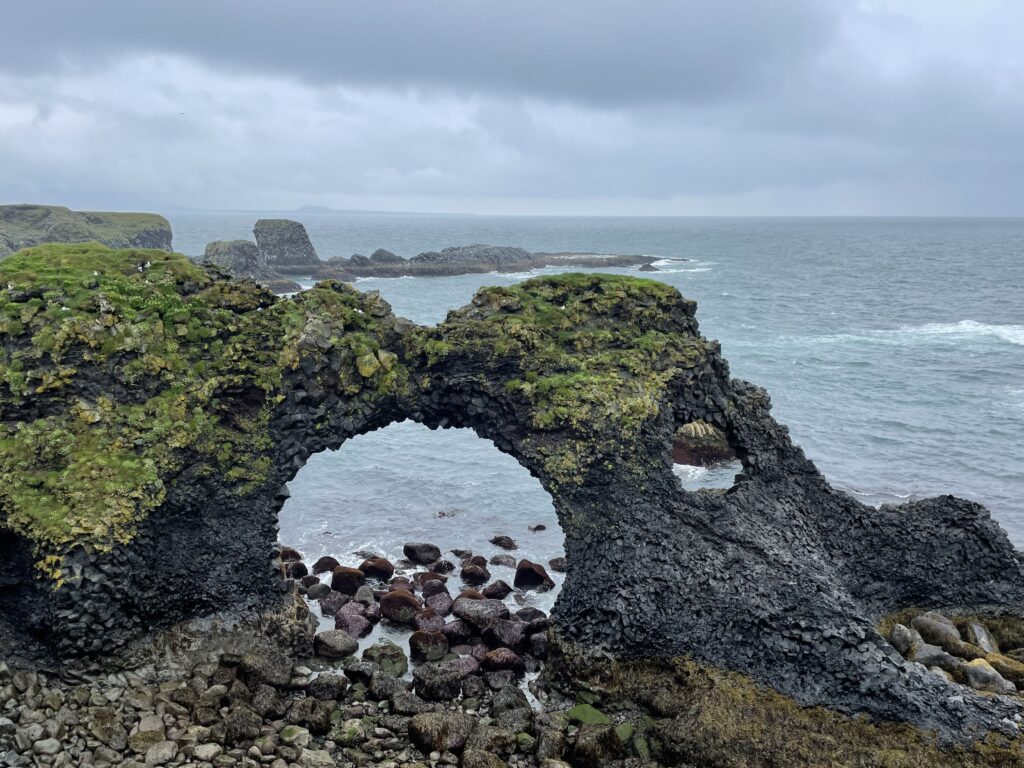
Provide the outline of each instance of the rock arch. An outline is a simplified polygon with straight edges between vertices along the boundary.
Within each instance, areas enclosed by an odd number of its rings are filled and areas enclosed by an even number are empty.
[[[902,659],[874,627],[883,614],[914,606],[1019,615],[1024,601],[1024,578],[1007,537],[982,507],[949,496],[875,511],[832,489],[772,416],[765,390],[732,378],[717,344],[700,336],[694,304],[663,283],[610,276],[566,275],[484,290],[435,328],[420,327],[394,316],[380,296],[329,281],[292,299],[276,300],[253,284],[235,283],[173,255],[67,246],[26,252],[4,262],[3,331],[9,371],[0,402],[9,437],[4,449],[0,523],[31,542],[51,581],[20,579],[21,597],[51,634],[44,645],[7,624],[9,652],[63,658],[109,650],[156,627],[214,611],[253,612],[282,600],[268,556],[285,485],[311,455],[398,420],[470,428],[524,465],[551,494],[566,540],[569,571],[552,618],[566,654],[584,654],[603,664],[678,657],[740,673],[798,702],[910,724],[959,741],[999,728],[1020,708],[1016,700],[950,693],[949,684]],[[671,442],[677,426],[698,420],[721,428],[744,468],[737,485],[723,495],[683,491],[671,471]],[[99,445],[123,462],[95,482],[72,473],[78,452]],[[85,505],[66,514],[76,528],[53,526],[49,503],[71,492]],[[53,434],[70,435],[65,452],[41,450]],[[62,336],[48,337],[41,320],[59,318]],[[53,304],[74,308],[65,318]]]

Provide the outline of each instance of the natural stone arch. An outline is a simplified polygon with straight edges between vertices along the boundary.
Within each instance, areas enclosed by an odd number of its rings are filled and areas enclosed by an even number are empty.
[[[766,392],[730,376],[717,344],[700,337],[694,306],[665,284],[611,276],[567,275],[483,290],[436,328],[418,327],[393,315],[381,297],[329,282],[289,300],[276,300],[252,284],[230,283],[177,257],[155,252],[111,252],[85,245],[12,256],[0,269],[10,287],[3,296],[4,340],[8,366],[0,406],[11,435],[3,450],[2,524],[29,542],[57,585],[20,579],[21,596],[41,627],[58,631],[50,648],[60,657],[112,648],[155,627],[223,608],[249,613],[282,600],[267,556],[284,485],[309,456],[369,430],[407,418],[432,426],[468,426],[525,465],[551,494],[566,538],[569,572],[552,618],[569,674],[612,673],[639,660],[730,670],[799,702],[906,723],[961,743],[1002,727],[1020,708],[1019,700],[950,692],[949,684],[902,660],[874,627],[882,615],[911,606],[1020,616],[1024,582],[1012,545],[982,507],[949,496],[875,511],[832,489],[772,417]],[[744,468],[739,483],[723,495],[683,491],[671,471],[671,439],[677,426],[697,420],[721,427]],[[52,461],[73,468],[80,452],[97,445],[129,462],[138,454],[145,462],[116,489],[69,472],[54,474]],[[67,513],[84,532],[52,524],[49,503],[70,491],[88,503]],[[49,435],[68,435],[73,448],[55,456],[46,450]],[[662,692],[677,703],[685,699],[677,679]],[[47,336],[44,325],[53,315],[67,334]],[[140,402],[158,418],[150,424],[136,418]],[[141,372],[126,384],[122,370]],[[22,636],[27,653],[40,651]],[[54,305],[75,309],[65,318]]]

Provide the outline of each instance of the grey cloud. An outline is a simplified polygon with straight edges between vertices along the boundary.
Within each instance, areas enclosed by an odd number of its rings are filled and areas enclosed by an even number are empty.
[[[343,0],[176,0],[167,3],[132,0],[53,0],[35,3],[18,3],[5,10],[5,44],[0,49],[0,67],[22,72],[50,70],[66,62],[78,67],[100,65],[128,52],[186,54],[232,70],[287,74],[309,82],[359,84],[390,87],[442,87],[474,92],[527,94],[600,104],[670,101],[717,102],[768,87],[819,54],[839,24],[838,0],[652,0],[628,3],[617,0],[522,0],[518,2],[484,2],[480,0],[401,0],[362,2]]]

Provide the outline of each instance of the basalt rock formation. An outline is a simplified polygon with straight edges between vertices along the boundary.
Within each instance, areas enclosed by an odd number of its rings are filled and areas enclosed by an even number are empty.
[[[321,264],[303,224],[295,221],[283,219],[260,219],[255,224],[254,235],[261,257],[267,265],[278,270],[303,272],[313,270]]]
[[[276,294],[291,293],[301,290],[301,285],[284,277],[268,264],[255,243],[244,240],[214,241],[206,245],[203,262],[219,267],[235,278],[253,280]]]
[[[760,765],[807,739],[826,739],[837,752],[867,743],[893,765],[975,764],[980,749],[1012,766],[1021,763],[1015,722],[1024,698],[976,694],[904,659],[875,627],[888,615],[914,607],[997,618],[1002,625],[1021,627],[1024,576],[1008,538],[982,506],[948,496],[874,510],[833,489],[772,417],[766,391],[732,377],[716,343],[700,336],[694,304],[663,283],[615,276],[567,274],[481,291],[437,327],[419,327],[394,315],[382,297],[330,281],[285,300],[249,283],[234,283],[181,257],[158,251],[110,251],[90,246],[46,246],[13,255],[0,266],[0,337],[4,352],[0,383],[0,656],[43,664],[106,651],[170,622],[223,609],[250,612],[281,601],[281,577],[269,559],[287,483],[311,455],[365,432],[408,418],[433,427],[468,427],[518,459],[550,492],[565,536],[569,571],[551,618],[562,664],[552,666],[569,687],[581,681],[650,702],[652,711],[678,713],[681,731],[661,736],[687,760],[695,759],[685,725],[723,710],[751,735],[762,726],[763,755],[748,762],[724,762],[720,732],[714,765]],[[722,431],[744,471],[726,493],[686,492],[672,472],[672,438],[679,426],[701,421]]]
[[[84,212],[72,211],[65,207],[36,205],[0,205],[0,259],[26,247],[47,243],[69,243],[94,241],[113,248],[149,248],[171,251],[172,235],[170,225],[162,215],[144,213]]]

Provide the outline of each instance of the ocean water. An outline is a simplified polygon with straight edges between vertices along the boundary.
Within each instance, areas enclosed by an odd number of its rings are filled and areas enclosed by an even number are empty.
[[[569,250],[654,255],[662,272],[642,275],[666,281],[697,302],[702,333],[720,341],[733,374],[768,388],[776,416],[834,484],[872,505],[951,492],[986,504],[1017,546],[1024,547],[1024,220],[860,219],[568,218],[282,213],[304,222],[321,257],[371,252],[381,246],[407,257],[425,250],[470,243],[517,245],[533,250]],[[431,540],[445,548],[463,547],[489,556],[497,551],[487,540],[500,532],[517,538],[520,555],[544,562],[561,552],[562,539],[549,497],[522,466],[465,430],[434,431],[405,422],[349,441],[338,452],[315,455],[291,484],[292,495],[281,514],[281,540],[300,548],[310,558],[329,553],[346,562],[359,562],[353,552],[368,548],[398,559],[404,540]],[[420,323],[436,323],[483,285],[510,284],[534,274],[360,280],[357,288],[379,290],[398,313]],[[249,238],[257,213],[171,214],[176,250],[196,256],[210,239]],[[734,469],[678,468],[686,487],[729,486]],[[526,598],[546,608],[553,593]],[[512,573],[498,567],[494,576],[508,580]],[[547,526],[541,533],[527,530],[538,522]],[[640,275],[634,268],[606,271]]]

